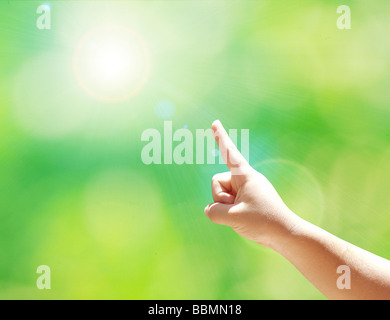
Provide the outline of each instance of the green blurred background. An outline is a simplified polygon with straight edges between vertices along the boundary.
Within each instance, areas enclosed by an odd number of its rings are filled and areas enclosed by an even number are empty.
[[[208,128],[214,119],[220,119],[227,128],[250,128],[250,163],[269,178],[289,206],[299,215],[352,243],[384,257],[390,258],[390,145],[390,41],[390,3],[386,0],[357,1],[305,0],[275,1],[212,0],[182,1],[51,1],[52,30],[38,30],[36,8],[44,2],[26,1],[0,1],[0,299],[41,299],[323,299],[322,295],[279,255],[241,238],[228,228],[213,224],[204,216],[203,209],[211,201],[210,180],[214,174],[227,169],[222,165],[144,165],[141,161],[141,134],[147,127],[162,130],[161,103],[169,106],[168,118],[176,129],[185,126],[193,132],[198,128]],[[72,57],[78,42],[89,30],[106,23],[124,25],[142,38],[149,51],[151,68],[146,84],[138,94],[124,102],[110,103],[94,99],[79,86],[72,71]],[[336,8],[342,4],[350,5],[352,12],[352,30],[338,30]],[[38,290],[35,283],[39,264],[51,267],[52,290]]]

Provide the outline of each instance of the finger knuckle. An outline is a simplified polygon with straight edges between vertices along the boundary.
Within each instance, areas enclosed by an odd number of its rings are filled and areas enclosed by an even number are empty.
[[[209,217],[210,221],[214,223],[216,223],[217,219],[216,220],[216,215],[215,215],[210,212]]]
[[[216,174],[215,176],[213,176],[211,183],[213,187],[217,186],[219,183],[219,178]]]
[[[212,182],[214,183],[218,181],[218,179],[220,176],[220,174],[215,174],[212,178]]]

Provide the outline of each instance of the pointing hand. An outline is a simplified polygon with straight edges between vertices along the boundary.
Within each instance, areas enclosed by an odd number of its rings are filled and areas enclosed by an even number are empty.
[[[219,121],[215,121],[212,126],[213,133],[221,152],[223,158],[230,171],[228,172],[217,174],[212,178],[212,195],[214,202],[208,205],[205,209],[205,214],[211,221],[215,223],[232,227],[237,233],[246,238],[255,241],[264,246],[275,248],[282,245],[285,238],[292,230],[299,219],[284,203],[272,185],[263,175],[252,168],[238,150]]]

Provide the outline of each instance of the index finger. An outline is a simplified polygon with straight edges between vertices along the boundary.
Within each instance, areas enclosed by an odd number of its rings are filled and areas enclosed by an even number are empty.
[[[243,170],[250,166],[246,160],[239,151],[235,145],[232,141],[224,128],[219,120],[215,120],[212,125],[212,130],[225,163],[233,175],[234,174],[243,174]]]

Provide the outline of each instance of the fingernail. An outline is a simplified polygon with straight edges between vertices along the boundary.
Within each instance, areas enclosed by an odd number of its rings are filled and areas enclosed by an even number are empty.
[[[212,131],[215,132],[216,132],[216,126],[222,125],[220,124],[222,123],[218,120],[215,120],[212,125]]]

